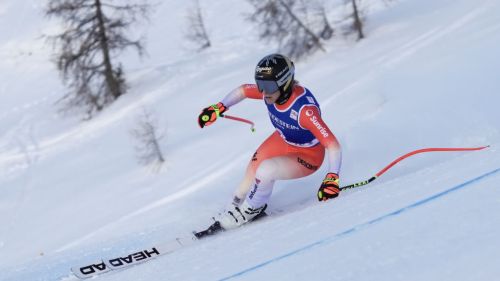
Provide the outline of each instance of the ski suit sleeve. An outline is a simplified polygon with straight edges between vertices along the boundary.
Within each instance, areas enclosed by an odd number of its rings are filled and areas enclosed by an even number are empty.
[[[261,99],[263,98],[263,94],[259,92],[256,85],[254,84],[244,84],[229,92],[224,98],[221,102],[228,108],[240,102],[246,98],[257,99]]]
[[[342,157],[340,145],[334,134],[331,131],[322,119],[320,115],[319,109],[313,105],[305,106],[301,109],[299,117],[299,125],[309,130],[319,141],[327,150],[329,166],[329,172],[339,175]]]

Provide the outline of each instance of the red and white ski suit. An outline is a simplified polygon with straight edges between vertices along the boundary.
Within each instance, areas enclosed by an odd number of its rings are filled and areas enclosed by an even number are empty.
[[[339,143],[334,135],[322,119],[319,105],[309,90],[299,85],[295,85],[290,98],[282,105],[275,104],[267,105],[271,121],[277,130],[262,143],[253,156],[249,164],[244,178],[234,195],[236,204],[245,198],[253,208],[257,208],[267,203],[272,192],[275,180],[295,179],[307,176],[315,172],[323,162],[326,149],[328,156],[329,168],[328,172],[339,174],[341,163],[341,152]],[[244,84],[229,93],[221,102],[228,108],[247,98],[263,100],[263,96],[254,84]]]

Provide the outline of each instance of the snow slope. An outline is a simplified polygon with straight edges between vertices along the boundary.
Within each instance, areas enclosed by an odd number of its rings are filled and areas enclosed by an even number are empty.
[[[128,270],[103,275],[98,280],[497,280],[500,273],[500,191],[497,183],[500,179],[500,103],[498,74],[500,70],[500,2],[492,0],[450,0],[431,1],[401,0],[384,6],[370,0],[366,39],[358,43],[340,38],[328,42],[328,53],[319,53],[297,64],[297,78],[317,96],[325,118],[343,146],[342,184],[366,180],[398,156],[417,148],[492,145],[485,151],[462,153],[432,153],[409,158],[366,187],[344,192],[339,199],[321,205],[314,196],[327,167],[304,179],[277,183],[270,205],[271,218],[224,234]],[[257,101],[245,101],[231,109],[231,114],[254,120],[258,131],[252,134],[247,126],[225,119],[201,131],[195,122],[200,109],[219,100],[238,84],[252,82],[253,65],[264,55],[276,49],[256,41],[255,29],[240,17],[249,4],[226,1],[202,2],[214,47],[198,55],[187,50],[178,27],[183,25],[183,15],[189,1],[164,1],[157,6],[150,25],[136,32],[147,32],[149,56],[140,61],[132,53],[124,56],[132,90],[99,116],[86,122],[58,115],[54,104],[64,93],[53,65],[48,62],[50,51],[39,36],[55,29],[57,25],[42,18],[40,1],[5,0],[0,5],[0,280],[73,280],[68,268],[106,256],[119,255],[163,242],[209,225],[210,219],[227,203],[257,145],[272,132],[264,107]],[[158,175],[136,165],[130,130],[144,107],[154,111],[168,134],[164,146],[169,161]]]

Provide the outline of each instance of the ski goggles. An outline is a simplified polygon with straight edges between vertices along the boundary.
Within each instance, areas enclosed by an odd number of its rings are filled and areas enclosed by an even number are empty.
[[[262,93],[272,94],[273,93],[279,90],[279,87],[276,81],[262,80],[260,80],[256,79],[256,83],[259,91]]]

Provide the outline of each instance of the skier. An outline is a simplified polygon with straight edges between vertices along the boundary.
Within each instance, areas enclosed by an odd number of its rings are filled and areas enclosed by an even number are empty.
[[[243,84],[226,95],[222,101],[203,109],[198,119],[201,128],[212,124],[230,108],[246,98],[264,100],[267,107],[271,122],[276,129],[260,146],[252,157],[243,180],[235,192],[233,200],[229,207],[217,219],[224,230],[233,229],[253,220],[258,216],[263,215],[272,192],[273,186],[276,180],[283,180],[294,179],[307,176],[315,172],[323,163],[326,148],[328,155],[329,169],[317,193],[318,201],[324,201],[337,197],[340,191],[339,186],[339,173],[341,162],[341,152],[339,142],[322,119],[319,105],[310,91],[298,83],[294,78],[295,67],[292,61],[286,56],[279,54],[271,54],[260,60],[255,69],[255,84]]]

